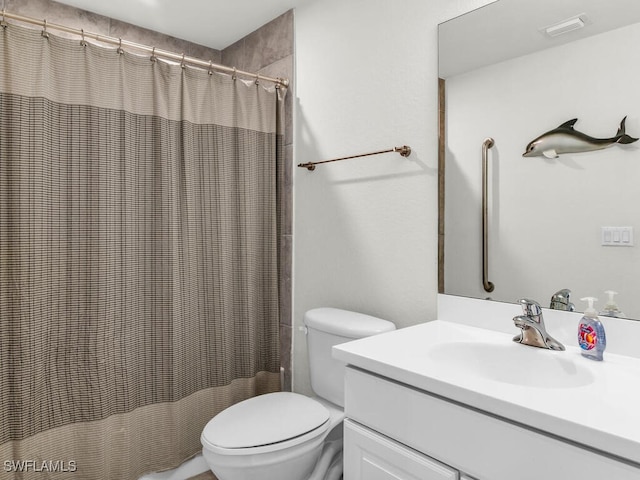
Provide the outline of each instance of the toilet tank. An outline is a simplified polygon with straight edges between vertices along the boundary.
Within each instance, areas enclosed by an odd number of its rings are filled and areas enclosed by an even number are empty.
[[[332,346],[389,331],[395,330],[395,325],[391,322],[360,313],[333,308],[318,308],[307,311],[304,316],[304,323],[307,328],[307,343],[311,383],[312,388],[316,395],[342,407],[344,406],[344,373],[345,363],[332,358]]]

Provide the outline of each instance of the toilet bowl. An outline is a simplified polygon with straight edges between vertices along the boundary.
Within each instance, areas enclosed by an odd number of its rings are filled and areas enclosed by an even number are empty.
[[[344,389],[343,384],[344,364],[331,358],[332,345],[396,329],[393,323],[363,314],[331,308],[321,308],[308,311],[303,319],[306,326],[312,388],[317,396],[310,397],[290,392],[279,392],[261,395],[238,403],[221,412],[208,422],[201,435],[204,459],[219,480],[327,480],[340,478],[341,470],[341,447]]]
[[[263,395],[241,402],[223,411],[209,422],[202,433],[203,456],[219,480],[261,480],[269,478],[284,480],[305,480],[309,478],[321,454],[326,436],[336,427],[340,428],[344,415],[341,409],[320,400],[289,392],[279,392]]]

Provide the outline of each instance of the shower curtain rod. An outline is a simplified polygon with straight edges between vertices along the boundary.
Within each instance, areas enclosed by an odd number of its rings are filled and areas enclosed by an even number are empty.
[[[375,155],[394,152],[398,152],[402,157],[408,157],[411,153],[411,147],[405,145],[401,147],[395,147],[391,149],[367,153],[355,155],[322,161],[314,162],[302,163],[298,164],[298,167],[307,168],[310,172],[316,169],[316,165],[333,162]]]
[[[54,29],[77,35],[81,37],[81,42],[85,42],[87,38],[93,39],[99,42],[118,46],[118,52],[122,51],[122,47],[124,46],[144,51],[150,53],[152,57],[163,57],[171,60],[178,61],[183,65],[188,63],[209,69],[210,72],[214,70],[232,74],[234,77],[238,75],[255,79],[256,83],[263,81],[273,82],[278,87],[288,88],[289,84],[289,80],[285,78],[276,78],[254,73],[239,70],[235,68],[213,63],[212,61],[207,61],[141,44],[136,43],[119,38],[111,37],[53,23],[47,21],[8,12],[3,9],[0,24],[3,28],[7,26],[5,19],[11,19],[43,27],[42,36],[48,36],[48,29]]]

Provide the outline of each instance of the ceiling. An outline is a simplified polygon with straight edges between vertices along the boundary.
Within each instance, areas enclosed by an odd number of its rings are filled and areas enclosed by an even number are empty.
[[[109,0],[57,0],[58,2],[82,9],[196,43],[220,50],[230,45],[288,10],[312,0]]]
[[[439,32],[439,48],[440,54],[439,75],[444,78],[487,65],[559,45],[635,23],[640,22],[639,0],[501,0],[440,25]],[[579,15],[585,19],[585,27],[567,34],[552,38],[543,34],[543,28]],[[594,62],[606,63],[606,59],[594,59]]]

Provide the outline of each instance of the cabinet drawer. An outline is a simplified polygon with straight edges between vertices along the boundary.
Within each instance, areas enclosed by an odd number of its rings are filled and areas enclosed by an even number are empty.
[[[434,396],[426,392],[349,367],[346,372],[345,382],[345,416],[380,433],[442,462],[479,480],[565,480],[569,479],[594,480],[610,479],[623,480],[640,480],[640,469],[605,455],[559,439]]]
[[[426,456],[412,450],[351,421],[346,420],[344,424],[344,480],[458,480],[458,472]]]

